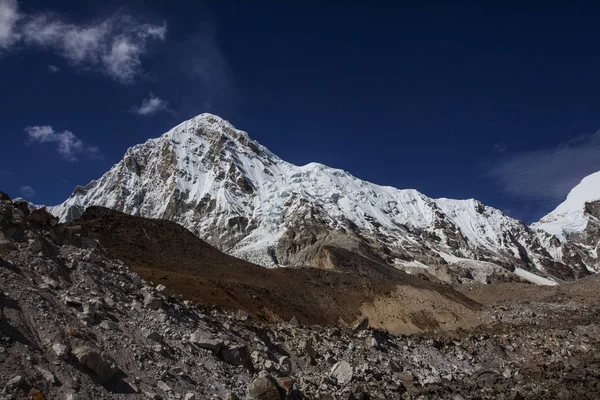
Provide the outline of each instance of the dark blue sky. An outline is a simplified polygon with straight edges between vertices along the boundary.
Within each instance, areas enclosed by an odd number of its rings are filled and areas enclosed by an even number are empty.
[[[497,6],[493,7],[433,5],[405,6],[385,2],[349,5],[344,2],[257,2],[239,1],[208,2],[159,1],[56,2],[0,0],[0,138],[0,189],[43,205],[64,201],[76,184],[84,184],[100,176],[122,158],[127,147],[160,135],[179,122],[206,111],[218,114],[283,158],[298,165],[314,161],[350,171],[358,177],[384,185],[417,189],[431,197],[476,198],[530,223],[552,209],[583,176],[600,169],[600,88],[599,9],[591,8]],[[152,96],[156,101],[144,109],[142,101]],[[72,147],[58,151],[64,140]],[[125,42],[125,48],[113,44]]]

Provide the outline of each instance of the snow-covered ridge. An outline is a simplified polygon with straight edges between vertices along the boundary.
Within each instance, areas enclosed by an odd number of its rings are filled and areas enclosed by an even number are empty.
[[[202,114],[180,124],[160,137],[128,149],[123,159],[99,179],[77,189],[65,202],[50,210],[64,221],[77,218],[86,206],[99,205],[146,217],[171,219],[228,253],[266,266],[287,265],[311,265],[327,268],[333,262],[324,246],[341,246],[351,252],[357,252],[378,264],[398,265],[397,260],[415,260],[422,263],[445,263],[439,252],[469,259],[491,261],[509,268],[519,267],[544,272],[555,260],[543,251],[538,236],[523,224],[476,200],[432,199],[415,190],[380,186],[357,178],[345,171],[316,163],[299,166],[284,161],[223,119],[210,114]]]
[[[576,186],[571,190],[564,202],[559,205],[551,212],[542,218],[539,222],[532,224],[532,228],[542,230],[555,236],[564,242],[570,234],[577,232],[582,232],[587,226],[589,219],[589,215],[584,212],[585,203],[600,200],[600,171],[586,177]]]

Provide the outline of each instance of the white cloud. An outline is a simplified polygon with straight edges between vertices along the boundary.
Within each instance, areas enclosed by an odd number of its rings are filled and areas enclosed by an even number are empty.
[[[0,46],[5,48],[14,43],[19,42],[25,45],[40,48],[58,53],[74,66],[99,70],[121,83],[130,84],[142,73],[141,62],[142,55],[147,52],[148,45],[151,40],[165,40],[167,28],[165,23],[159,25],[145,24],[130,16],[124,15],[115,15],[105,19],[86,24],[69,23],[52,13],[42,13],[30,15],[20,14],[15,0],[0,0]]]
[[[18,4],[16,0],[0,0],[0,48],[7,48],[19,39],[19,35],[15,30],[16,24],[20,17],[18,8]]]
[[[36,195],[36,193],[34,189],[30,186],[22,186],[20,189],[21,194],[23,197],[28,198],[35,197]]]
[[[132,107],[131,111],[136,114],[140,115],[145,116],[151,115],[161,111],[167,111],[168,102],[159,98],[151,93],[142,101],[141,105]]]
[[[537,206],[550,208],[555,206],[564,200],[569,191],[579,183],[581,179],[590,174],[600,170],[600,131],[594,134],[585,134],[553,148],[508,155],[500,159],[490,170],[491,175],[497,182],[504,192],[513,197],[530,200]]]
[[[48,68],[49,72],[54,73],[56,73],[60,71],[60,68],[56,66],[52,65],[48,65]]]
[[[95,158],[99,156],[99,149],[95,146],[86,146],[81,139],[80,139],[70,131],[56,132],[54,130],[51,126],[32,126],[24,128],[28,136],[27,144],[42,143],[56,143],[57,147],[57,151],[60,156],[69,161],[76,161],[78,155],[86,155],[90,157]]]

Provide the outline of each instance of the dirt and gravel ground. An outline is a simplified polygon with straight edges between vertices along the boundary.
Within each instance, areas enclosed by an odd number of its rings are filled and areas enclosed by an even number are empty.
[[[593,399],[600,398],[600,280],[595,277],[560,287],[541,287],[523,284],[480,285],[448,287],[400,275],[397,281],[377,282],[368,278],[327,271],[303,270],[254,270],[253,266],[197,244],[174,224],[133,218],[97,216],[67,228],[40,211],[31,213],[0,198],[0,399],[9,399],[227,399],[485,399]],[[363,321],[353,327],[346,324],[351,320]],[[153,281],[140,279],[135,270]]]

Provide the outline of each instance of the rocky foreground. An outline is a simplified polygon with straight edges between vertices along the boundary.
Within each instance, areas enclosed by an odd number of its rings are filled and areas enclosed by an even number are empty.
[[[596,294],[600,285],[594,277],[578,283],[551,288],[540,288],[523,284],[459,287],[464,293],[483,305],[478,315],[480,326],[468,330],[434,331],[410,335],[395,335],[371,327],[367,318],[349,325],[305,326],[293,317],[287,322],[267,324],[245,311],[234,312],[193,304],[162,286],[145,281],[123,262],[110,256],[97,241],[79,233],[77,226],[62,225],[42,209],[30,213],[24,203],[14,204],[4,195],[0,201],[0,399],[138,399],[408,399],[595,399],[600,393],[599,321],[600,303]]]

